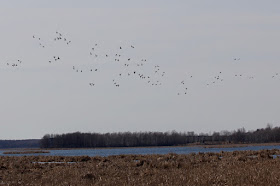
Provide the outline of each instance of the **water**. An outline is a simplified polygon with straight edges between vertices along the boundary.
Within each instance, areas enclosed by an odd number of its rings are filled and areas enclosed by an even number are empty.
[[[101,156],[122,155],[135,154],[139,155],[154,154],[169,154],[167,153],[185,154],[203,152],[205,153],[208,152],[234,151],[256,150],[273,149],[280,149],[280,146],[249,146],[247,147],[243,147],[221,148],[214,148],[192,147],[159,147],[137,148],[129,148],[97,149],[80,149],[58,150],[48,150],[50,153],[25,154],[3,154],[3,152],[7,151],[11,151],[9,150],[0,150],[0,156],[31,156],[29,155],[36,156],[40,156],[38,155],[45,156]]]

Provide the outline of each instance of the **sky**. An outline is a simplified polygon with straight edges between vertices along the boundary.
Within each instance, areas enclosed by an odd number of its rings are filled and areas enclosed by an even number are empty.
[[[152,0],[133,1],[129,0],[107,1],[86,0],[82,1],[66,0],[51,0],[47,1],[37,0],[5,0],[0,3],[0,139],[22,139],[41,138],[46,134],[58,134],[72,132],[122,132],[169,131],[205,133],[227,130],[231,131],[244,127],[247,131],[265,127],[269,123],[276,127],[280,125],[280,98],[280,61],[280,2],[275,0],[237,0],[233,1],[215,0],[210,1],[184,0],[169,1],[165,0]],[[62,40],[53,40],[59,37],[61,33]]]

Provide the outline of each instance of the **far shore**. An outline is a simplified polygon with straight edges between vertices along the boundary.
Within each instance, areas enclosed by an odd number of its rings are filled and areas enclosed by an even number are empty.
[[[227,148],[242,147],[257,146],[280,146],[280,143],[257,143],[247,144],[243,143],[245,144],[205,144],[197,145],[193,145],[195,147],[211,148]],[[192,145],[186,145],[188,146],[192,146]]]
[[[233,148],[240,147],[259,146],[280,146],[280,143],[249,143],[231,144],[233,143],[225,144],[205,144],[194,143],[190,144],[174,146],[150,146],[132,147],[105,147],[87,148],[16,148],[4,149],[0,149],[2,151],[8,150],[19,151],[19,150],[23,151],[48,150],[64,150],[83,149],[117,149],[136,148],[167,148],[186,147],[191,147],[210,148]]]
[[[37,154],[46,153],[50,153],[49,151],[41,150],[29,150],[31,149],[27,150],[19,149],[18,150],[8,151],[4,151],[3,154]]]

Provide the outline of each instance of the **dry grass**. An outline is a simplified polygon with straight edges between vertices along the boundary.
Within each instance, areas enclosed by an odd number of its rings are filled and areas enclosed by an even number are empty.
[[[35,156],[13,157],[0,157],[0,184],[7,185],[279,185],[280,181],[280,159],[271,157],[273,155],[280,154],[280,150],[264,150],[260,151],[243,151],[212,153],[204,153],[184,155],[171,154],[165,155],[125,155],[105,157],[67,157]],[[39,163],[41,162],[54,162],[52,163]],[[69,162],[77,162],[75,163],[67,163]]]

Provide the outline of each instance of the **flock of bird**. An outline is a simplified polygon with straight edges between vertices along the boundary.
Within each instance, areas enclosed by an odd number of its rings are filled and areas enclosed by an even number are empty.
[[[8,60],[6,64],[8,66],[15,67],[19,67],[21,65],[22,61],[18,59],[19,60],[14,60],[10,62]]]
[[[104,53],[100,48],[98,43],[94,43],[89,49],[88,53],[88,57],[94,58],[91,65],[81,65],[79,62],[77,65],[73,65],[72,68],[73,72],[80,73],[97,73],[100,71],[100,67],[94,66],[96,60],[101,59],[100,61],[104,61],[104,60],[112,62],[119,65],[123,71],[116,73],[115,78],[111,80],[115,87],[121,87],[121,80],[125,78],[131,78],[136,77],[139,79],[152,86],[158,86],[162,85],[161,78],[159,77],[164,77],[165,73],[166,72],[162,71],[159,65],[155,65],[152,73],[148,73],[141,69],[148,64],[147,58],[142,58],[138,59],[132,56],[128,56],[126,52],[129,50],[135,50],[135,46],[131,44],[127,45],[123,45],[116,48],[112,54],[112,52]],[[59,41],[63,42],[67,45],[70,45],[72,42],[61,33],[60,32],[56,32],[52,42],[59,42]],[[33,39],[38,42],[38,46],[45,50],[47,48],[47,44],[43,40],[43,39],[37,36],[33,35]],[[62,57],[60,56],[53,55],[51,59],[48,60],[49,63],[53,63],[58,61],[62,61]],[[91,87],[95,87],[98,83],[92,81],[87,84]]]
[[[101,51],[98,43],[94,43],[89,49],[88,53],[88,57],[93,58],[93,63],[89,66],[82,66],[79,64],[72,66],[72,71],[76,73],[98,73],[100,70],[100,68],[93,64],[95,60],[102,59],[102,61],[109,61],[119,65],[121,71],[116,73],[112,81],[113,86],[117,87],[121,87],[121,82],[123,78],[136,78],[151,86],[160,86],[164,83],[162,81],[166,74],[159,65],[154,65],[145,58],[137,58],[132,56],[128,56],[126,52],[130,53],[129,50],[136,50],[135,46],[131,44],[126,45],[122,45],[116,48],[112,54],[112,52],[104,53],[104,51]],[[189,91],[189,81],[193,80],[193,75],[188,74],[185,78],[178,82],[180,89],[177,93],[177,95],[187,95]],[[54,38],[51,39],[54,44],[58,42],[68,45],[72,44],[72,41],[70,40],[61,33],[56,30]],[[205,85],[210,86],[224,81],[223,72],[219,71],[215,76],[211,77]],[[15,60],[8,60],[5,65],[6,67],[15,68],[22,66],[23,62],[20,58]],[[48,48],[48,44],[40,37],[33,35],[32,38],[37,43],[39,47],[45,50]],[[59,61],[63,61],[61,56],[54,55],[48,59],[48,63],[54,63]],[[87,83],[91,87],[96,87],[99,83],[96,81],[91,81]],[[276,73],[271,76],[271,78],[275,78],[280,77],[280,73]],[[239,78],[243,77],[243,74],[234,74],[234,78]],[[149,63],[150,70],[148,71],[143,69],[144,66],[148,66]],[[240,61],[240,58],[233,58],[233,61]],[[254,79],[254,76],[245,76],[249,79]]]

